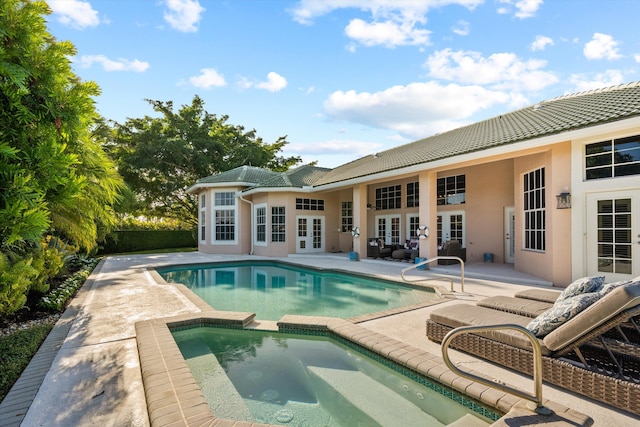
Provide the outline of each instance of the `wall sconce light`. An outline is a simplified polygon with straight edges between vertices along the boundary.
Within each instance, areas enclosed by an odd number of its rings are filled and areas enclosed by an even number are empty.
[[[557,209],[566,209],[571,208],[571,194],[568,192],[563,192],[556,196],[557,202]]]
[[[372,205],[371,203],[367,203],[367,210],[371,210],[373,206]]]

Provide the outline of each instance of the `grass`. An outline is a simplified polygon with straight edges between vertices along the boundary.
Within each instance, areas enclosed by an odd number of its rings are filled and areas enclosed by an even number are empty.
[[[33,326],[29,329],[21,330],[5,336],[0,337],[0,403],[4,398],[14,383],[15,383],[53,327],[54,322],[50,322]]]

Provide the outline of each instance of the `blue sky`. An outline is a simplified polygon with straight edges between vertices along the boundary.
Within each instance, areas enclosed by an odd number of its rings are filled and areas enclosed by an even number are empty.
[[[145,99],[173,102],[176,109],[200,95],[209,113],[229,116],[229,123],[252,129],[269,144],[285,134],[289,142],[283,154],[301,156],[304,162],[318,161],[318,166],[333,167],[367,155],[562,95],[640,80],[640,37],[637,30],[640,2],[631,0],[185,0],[47,0],[54,13],[47,17],[51,34],[60,40],[69,40],[78,48],[72,66],[81,79],[95,81],[103,91],[96,101],[99,113],[122,124],[126,119],[155,114]]]

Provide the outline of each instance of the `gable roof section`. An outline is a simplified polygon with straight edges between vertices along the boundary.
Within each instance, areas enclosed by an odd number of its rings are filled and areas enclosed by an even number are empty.
[[[299,188],[311,186],[329,172],[331,171],[331,169],[308,165],[304,165],[282,173],[256,185],[253,189],[262,188]],[[248,191],[252,189],[247,189]]]
[[[640,81],[623,85],[575,94],[562,96],[531,106],[391,149],[372,155],[367,156],[337,167],[317,180],[314,185],[319,186],[439,160],[459,155],[480,151],[499,146],[521,142],[564,132],[617,121],[640,115]]]
[[[200,184],[233,183],[246,186],[253,186],[279,175],[280,173],[258,167],[246,166],[241,166],[236,168],[200,179],[197,181],[196,185]]]

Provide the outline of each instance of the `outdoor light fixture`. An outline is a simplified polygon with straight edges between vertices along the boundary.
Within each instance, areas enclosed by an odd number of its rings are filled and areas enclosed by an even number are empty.
[[[557,202],[557,209],[566,209],[571,208],[571,194],[568,192],[563,192],[556,196]]]

